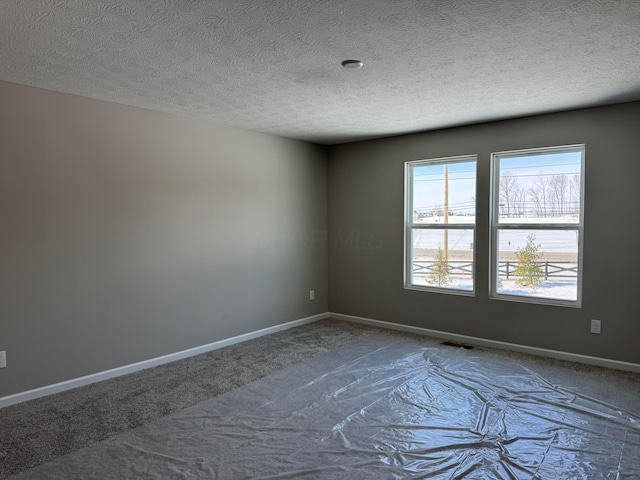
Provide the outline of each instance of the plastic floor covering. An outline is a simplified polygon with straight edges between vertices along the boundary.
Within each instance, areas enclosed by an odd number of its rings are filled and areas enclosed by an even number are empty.
[[[527,362],[512,361],[489,352],[448,347],[431,340],[405,336],[391,342],[374,337],[350,344],[179,412],[17,475],[12,480],[41,479],[274,479],[278,478],[367,479],[640,479],[640,420],[637,394],[628,409],[579,393],[577,388],[546,379]]]

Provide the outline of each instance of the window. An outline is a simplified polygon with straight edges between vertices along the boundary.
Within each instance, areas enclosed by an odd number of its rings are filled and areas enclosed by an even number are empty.
[[[491,298],[573,306],[581,305],[583,223],[584,145],[493,153],[492,157],[491,256]]]
[[[475,291],[474,276],[474,255],[476,216],[476,156],[469,156],[405,162],[405,288],[473,295]]]

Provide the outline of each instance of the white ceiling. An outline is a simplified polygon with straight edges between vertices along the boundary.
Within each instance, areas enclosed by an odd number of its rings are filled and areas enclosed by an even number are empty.
[[[640,100],[640,0],[379,0],[3,0],[0,4],[0,80],[127,104],[299,139],[328,144],[630,100]],[[358,70],[344,70],[339,63],[345,59],[361,59],[366,65]]]

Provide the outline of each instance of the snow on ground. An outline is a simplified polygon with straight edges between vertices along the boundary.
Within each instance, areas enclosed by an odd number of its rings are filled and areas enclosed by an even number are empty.
[[[572,230],[563,231],[523,230],[503,230],[499,232],[498,245],[501,260],[509,260],[509,256],[526,246],[528,235],[533,234],[542,252],[553,252],[557,255],[566,254],[566,261],[577,261],[578,241],[577,232]],[[537,289],[518,286],[515,280],[502,278],[498,293],[508,295],[577,301],[577,279],[552,279],[542,282]],[[430,230],[413,229],[413,248],[433,252],[442,247],[443,237],[442,229]],[[469,256],[470,262],[474,244],[473,230],[449,230],[449,249]],[[576,224],[578,219],[574,216],[565,216],[552,218],[501,218],[501,224],[530,224],[542,222],[552,224]],[[473,286],[470,280],[463,278],[451,277],[448,288],[471,291]],[[449,223],[466,224],[473,224],[476,218],[472,216],[449,216]],[[444,228],[443,217],[422,217],[416,224],[441,224]],[[413,279],[416,285],[435,286],[427,284],[427,276],[417,276]],[[434,257],[430,256],[416,255],[413,261],[432,261]]]
[[[535,238],[535,243],[540,245],[540,250],[544,252],[560,252],[577,255],[578,247],[578,236],[576,231],[570,230],[564,231],[526,230],[503,230],[499,232],[498,245],[500,252],[515,252],[526,245],[528,236],[532,234]],[[443,248],[443,230],[428,230],[414,229],[413,234],[413,247],[419,249],[434,249]],[[449,229],[449,249],[473,249],[473,230],[465,230]],[[575,217],[558,217],[556,218],[519,218],[511,219],[505,224],[529,224],[541,222],[552,223],[575,223]],[[474,224],[474,217],[467,216],[450,217],[449,223],[453,223],[452,218],[454,218],[456,223],[467,224]],[[442,217],[426,217],[419,223],[428,224],[442,224]]]
[[[530,297],[568,300],[577,301],[577,282],[552,280],[542,282],[539,288],[535,289],[518,286],[514,280],[502,280],[502,288],[497,289],[499,294],[514,295]]]
[[[576,281],[560,281],[556,280],[543,281],[537,289],[519,286],[515,280],[509,280],[501,279],[501,288],[497,289],[499,294],[522,296],[526,297],[543,298],[575,301],[577,298],[577,286]],[[449,284],[445,287],[467,291],[471,291],[473,287],[472,283],[468,280],[459,278],[451,278]],[[416,285],[435,286],[428,283],[426,277],[418,277],[413,279]]]

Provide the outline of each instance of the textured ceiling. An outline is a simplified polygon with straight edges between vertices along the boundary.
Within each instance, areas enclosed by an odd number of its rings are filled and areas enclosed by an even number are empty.
[[[0,79],[7,81],[158,110],[279,135],[328,144],[553,111],[640,99],[640,0],[458,0],[454,1],[358,0],[4,0],[0,2]],[[360,70],[344,70],[339,62],[353,57],[366,63]]]

